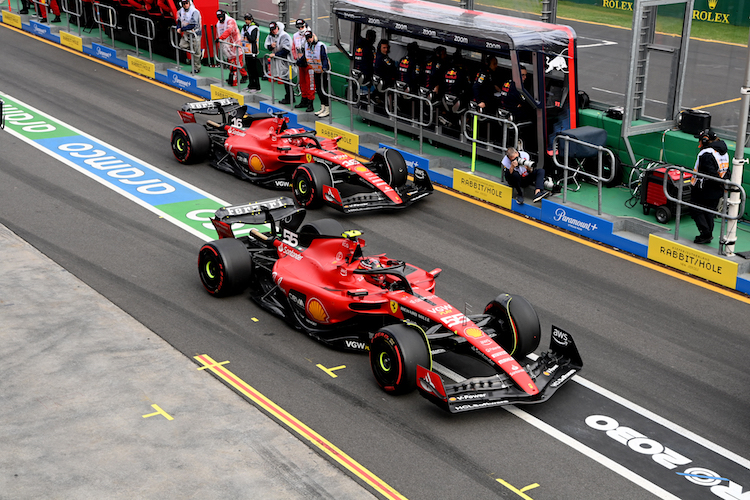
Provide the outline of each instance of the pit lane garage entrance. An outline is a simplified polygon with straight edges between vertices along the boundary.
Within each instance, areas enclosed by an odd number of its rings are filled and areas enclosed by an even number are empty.
[[[579,100],[577,89],[576,34],[571,27],[482,12],[417,0],[398,2],[374,2],[366,0],[335,0],[333,4],[333,25],[334,43],[349,59],[354,70],[354,53],[369,29],[377,32],[376,40],[388,39],[391,50],[390,57],[398,64],[410,44],[419,48],[417,57],[422,61],[422,75],[405,90],[396,86],[380,92],[374,82],[361,79],[359,109],[352,111],[365,119],[420,138],[469,152],[476,141],[478,155],[495,161],[508,146],[515,146],[515,132],[524,141],[524,149],[535,155],[542,165],[556,132],[577,127]],[[460,101],[447,99],[442,90],[434,94],[433,82],[426,83],[424,68],[438,47],[445,47],[449,56],[446,74],[453,70],[465,72],[464,77],[470,83],[491,55],[497,58],[496,82],[501,86],[512,81],[520,93],[521,107],[484,114],[470,107],[471,89],[460,96],[448,96]],[[472,131],[475,116],[479,117],[478,136],[474,139]],[[524,83],[521,77],[522,67],[528,75]]]

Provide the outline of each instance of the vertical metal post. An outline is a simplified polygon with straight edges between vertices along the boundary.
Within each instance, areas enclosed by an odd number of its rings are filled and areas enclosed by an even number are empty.
[[[732,161],[732,175],[730,180],[738,185],[742,184],[744,165],[746,161],[744,157],[744,147],[747,129],[750,101],[750,45],[749,45],[744,84],[740,89],[741,99],[741,108],[734,157]],[[734,218],[728,221],[726,235],[722,235],[720,242],[720,249],[724,255],[733,256],[736,240],[737,219],[740,202],[740,193],[733,190],[730,194],[727,209],[727,215]]]
[[[541,21],[552,24],[556,24],[557,0],[542,0]]]

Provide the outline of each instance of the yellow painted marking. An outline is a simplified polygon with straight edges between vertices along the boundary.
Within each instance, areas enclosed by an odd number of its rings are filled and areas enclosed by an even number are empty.
[[[212,368],[216,366],[221,366],[229,363],[229,361],[225,361],[223,362],[216,363],[213,365],[206,365],[198,368],[198,370],[203,370],[208,368]]]
[[[142,415],[142,418],[146,418],[158,415],[162,415],[168,420],[173,420],[174,418],[168,414],[156,404],[152,404],[151,406],[157,411],[155,412],[150,414]]]
[[[215,375],[233,387],[239,392],[301,437],[309,442],[370,486],[387,499],[405,499],[404,496],[334,445],[250,386],[231,372],[220,366],[206,354],[193,357],[209,369]]]
[[[519,489],[516,488],[507,482],[499,478],[495,480],[500,483],[510,490],[517,494],[522,498],[526,500],[534,500],[523,492],[525,492],[534,488],[539,487],[539,483],[534,483],[523,488]]]
[[[257,318],[253,317],[250,319],[254,322],[259,322],[259,320]]]
[[[341,365],[336,367],[328,368],[325,367],[321,364],[317,364],[316,366],[328,374],[333,378],[337,378],[337,375],[333,373],[333,371],[345,368],[347,367],[345,365]]]
[[[741,98],[733,98],[735,99],[731,99],[714,103],[712,103],[700,106],[694,107],[691,109],[701,109],[708,108],[725,104],[733,103],[737,102],[741,100]]]

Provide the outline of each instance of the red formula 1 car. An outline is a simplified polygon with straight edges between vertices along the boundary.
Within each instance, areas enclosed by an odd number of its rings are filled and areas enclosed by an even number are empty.
[[[251,297],[263,308],[285,319],[296,328],[333,347],[349,350],[369,352],[370,364],[377,383],[387,392],[397,394],[419,389],[423,396],[452,413],[503,405],[544,402],[583,366],[571,334],[553,326],[549,352],[529,357],[540,343],[540,322],[532,306],[523,297],[501,294],[487,304],[482,314],[467,316],[435,295],[435,281],[441,269],[427,271],[384,255],[364,256],[365,243],[359,231],[345,231],[336,220],[326,219],[303,224],[304,209],[296,206],[290,198],[279,198],[245,205],[220,208],[212,221],[221,239],[202,245],[198,260],[199,274],[206,291],[215,296],[234,295],[249,287]],[[263,234],[252,228],[248,236],[234,237],[232,225],[238,223],[257,224],[270,223],[271,234]]]
[[[185,104],[179,113],[184,123],[174,128],[171,137],[171,146],[176,159],[183,163],[201,162],[208,158],[211,165],[220,170],[265,187],[280,189],[292,189],[297,203],[308,208],[314,208],[325,203],[345,213],[366,210],[403,208],[430,194],[433,188],[427,172],[417,166],[414,170],[414,183],[409,182],[406,162],[398,151],[386,148],[379,149],[368,162],[363,163],[349,154],[337,148],[338,139],[321,138],[304,129],[287,129],[288,120],[284,112],[246,115],[247,107],[239,105],[236,99],[225,99]],[[221,116],[220,124],[210,119],[205,125],[196,123],[196,113]]]

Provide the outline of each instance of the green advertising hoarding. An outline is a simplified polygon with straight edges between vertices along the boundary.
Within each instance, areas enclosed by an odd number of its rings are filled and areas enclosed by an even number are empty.
[[[699,21],[740,26],[750,26],[750,1],[746,0],[695,0],[692,18],[695,21]],[[566,0],[574,3],[591,5],[611,10],[626,11],[632,12],[635,4],[635,0]],[[659,14],[681,16],[684,8],[681,4],[659,6]]]

